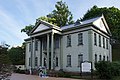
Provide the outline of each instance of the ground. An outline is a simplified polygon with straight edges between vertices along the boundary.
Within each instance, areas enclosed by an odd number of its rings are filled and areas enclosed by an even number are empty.
[[[10,80],[79,80],[81,79],[77,79],[63,78],[58,78],[54,77],[42,78],[38,76],[33,75],[29,75],[21,74],[13,73],[11,77],[10,76]],[[82,78],[81,80],[83,80]]]

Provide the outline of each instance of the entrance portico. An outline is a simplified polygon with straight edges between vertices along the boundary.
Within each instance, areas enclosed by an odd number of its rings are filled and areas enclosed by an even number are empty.
[[[59,35],[60,37],[61,33],[59,27],[51,25],[52,24],[46,24],[45,22],[41,21],[42,22],[38,25],[41,25],[32,30],[30,34],[31,34],[31,42],[32,46],[31,49],[32,47],[31,56],[31,68],[35,68],[34,65],[35,65],[35,61],[36,53],[35,48],[36,44],[35,44],[37,40],[40,42],[38,47],[40,50],[40,56],[39,60],[40,66],[44,66],[48,69],[52,69],[52,71],[55,67],[55,54],[54,54],[55,52],[54,47],[55,35]],[[40,31],[36,29],[39,29],[39,27],[44,27],[43,30]],[[37,32],[38,31],[40,32]]]

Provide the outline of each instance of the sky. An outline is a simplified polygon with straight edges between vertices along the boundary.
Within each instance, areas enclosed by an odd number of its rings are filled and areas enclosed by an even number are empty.
[[[20,46],[25,41],[23,40],[29,37],[24,33],[21,33],[21,29],[30,24],[34,24],[37,18],[43,16],[44,16],[50,13],[55,9],[55,5],[58,0],[0,0],[0,43],[4,42],[8,44],[13,47],[14,46]],[[64,3],[65,1],[68,6],[70,11],[71,11],[73,15],[73,19],[76,20],[84,15],[87,11],[89,9],[95,5],[97,5],[99,7],[111,7],[113,6],[120,9],[120,0],[63,0]]]

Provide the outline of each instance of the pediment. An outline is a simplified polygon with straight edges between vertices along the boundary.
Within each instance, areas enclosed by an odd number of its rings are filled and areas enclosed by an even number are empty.
[[[94,25],[102,31],[106,33],[111,35],[111,33],[107,24],[105,20],[104,16],[101,16],[100,18],[93,22],[93,26]]]
[[[34,33],[45,30],[51,28],[43,24],[41,24],[32,32]]]

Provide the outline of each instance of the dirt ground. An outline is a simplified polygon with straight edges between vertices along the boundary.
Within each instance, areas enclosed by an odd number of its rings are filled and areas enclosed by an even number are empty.
[[[34,75],[29,75],[21,74],[13,73],[11,77],[10,76],[10,80],[79,80],[81,79],[76,79],[66,78],[62,78],[50,77],[42,78],[38,76]],[[81,80],[83,80],[82,78]]]

